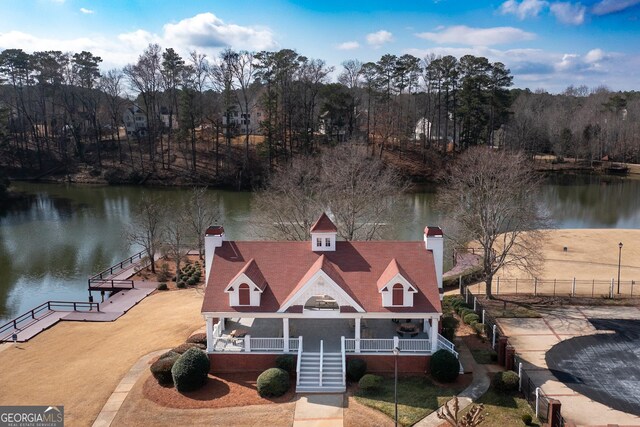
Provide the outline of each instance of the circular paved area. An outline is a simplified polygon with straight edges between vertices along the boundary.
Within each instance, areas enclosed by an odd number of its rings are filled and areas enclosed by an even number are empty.
[[[637,401],[640,394],[640,320],[589,319],[596,329],[614,332],[572,338],[559,343],[546,352],[546,363],[557,379],[575,391],[593,400],[618,410],[640,416],[640,406]]]

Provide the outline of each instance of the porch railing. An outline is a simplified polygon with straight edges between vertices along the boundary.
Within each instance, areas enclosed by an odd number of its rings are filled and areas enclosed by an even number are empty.
[[[296,372],[297,376],[297,380],[296,384],[300,386],[301,367],[301,363],[303,347],[303,336],[299,336],[299,345],[297,351],[297,367]]]
[[[431,344],[430,340],[426,339],[399,339],[399,348],[401,352],[431,352]]]
[[[289,338],[289,351],[292,352],[297,352],[300,343],[300,339],[298,338]]]
[[[250,351],[284,351],[284,338],[269,338],[249,337],[249,346]]]
[[[455,351],[455,345],[450,341],[443,337],[442,335],[438,334],[438,349],[443,349],[447,350],[453,354],[458,358],[459,355],[457,351]]]

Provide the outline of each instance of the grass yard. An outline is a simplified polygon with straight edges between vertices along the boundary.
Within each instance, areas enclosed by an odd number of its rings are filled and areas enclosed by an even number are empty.
[[[540,426],[539,421],[535,418],[535,413],[524,398],[510,394],[504,394],[496,392],[491,388],[475,403],[484,404],[485,421],[480,426],[487,427],[524,426],[522,419],[522,414],[527,414],[531,415],[533,419],[532,426]],[[470,408],[462,412],[466,414]]]
[[[403,426],[410,426],[436,410],[464,387],[457,384],[450,387],[439,387],[425,377],[407,377],[398,379],[398,423]],[[359,390],[354,393],[356,401],[366,406],[379,410],[393,419],[395,413],[394,400],[394,378],[385,378],[382,387],[379,392],[366,394]]]

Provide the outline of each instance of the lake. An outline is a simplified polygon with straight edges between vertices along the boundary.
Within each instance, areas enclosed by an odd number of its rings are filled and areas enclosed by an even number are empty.
[[[87,277],[125,258],[138,249],[129,247],[124,236],[124,231],[131,218],[132,210],[144,192],[152,192],[160,195],[168,204],[183,201],[189,194],[189,189],[177,189],[21,183],[14,183],[12,189],[26,193],[29,197],[0,214],[0,322],[22,313],[47,300],[87,300]],[[640,228],[640,180],[578,175],[557,175],[549,178],[540,195],[542,203],[546,206],[557,228]],[[251,238],[248,227],[251,217],[251,193],[245,193],[211,190],[209,196],[220,208],[222,220],[228,238],[238,240]],[[399,240],[421,240],[424,226],[443,224],[446,214],[437,208],[433,190],[406,194],[411,210],[410,222],[395,238]]]

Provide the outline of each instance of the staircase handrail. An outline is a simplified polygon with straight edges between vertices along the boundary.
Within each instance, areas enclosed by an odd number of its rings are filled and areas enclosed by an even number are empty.
[[[320,340],[320,363],[319,382],[319,386],[322,387],[323,371],[323,340]]]
[[[300,378],[301,372],[300,374],[301,368],[301,362],[303,347],[303,337],[301,334],[299,337],[299,342],[297,358],[297,385],[301,384],[300,383]]]

